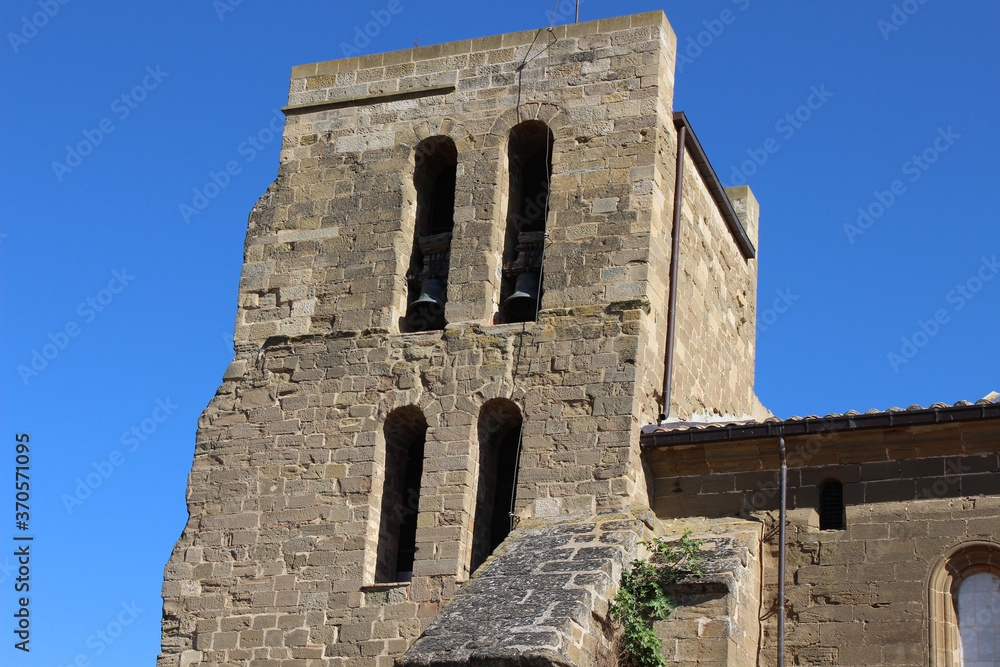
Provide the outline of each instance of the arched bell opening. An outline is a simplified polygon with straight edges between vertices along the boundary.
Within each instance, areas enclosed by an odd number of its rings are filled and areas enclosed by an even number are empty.
[[[522,322],[535,320],[542,293],[541,279],[543,247],[549,204],[553,134],[542,121],[530,120],[519,124],[511,130],[507,150],[509,181],[506,229],[504,243],[499,322]]]
[[[408,287],[407,311],[400,329],[407,332],[438,330],[445,327],[445,304],[447,300],[447,285],[453,224],[457,160],[457,150],[453,141],[447,136],[436,136],[425,139],[417,146],[415,154],[414,184],[417,195],[415,230],[410,262],[406,276]]]

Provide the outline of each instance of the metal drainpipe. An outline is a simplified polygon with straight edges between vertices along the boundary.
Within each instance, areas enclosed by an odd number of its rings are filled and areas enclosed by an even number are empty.
[[[779,607],[778,624],[778,644],[777,667],[784,667],[785,643],[785,580],[786,558],[786,522],[787,500],[787,463],[784,437],[779,435],[780,479],[779,543],[778,603]]]
[[[682,206],[682,198],[684,155],[687,130],[685,125],[681,125],[678,135],[677,159],[675,173],[675,186],[671,237],[670,276],[669,280],[666,343],[666,349],[664,361],[663,388],[663,405],[658,420],[659,425],[669,416],[671,392],[671,380],[674,352],[674,334],[676,314],[677,287],[679,268],[678,256],[679,252],[679,235]]]

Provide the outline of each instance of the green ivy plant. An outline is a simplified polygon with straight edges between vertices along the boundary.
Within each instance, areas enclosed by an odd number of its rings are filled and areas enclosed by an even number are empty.
[[[643,543],[650,551],[649,560],[635,559],[622,574],[620,587],[610,607],[611,617],[621,625],[619,666],[624,667],[663,667],[666,663],[660,651],[661,641],[653,631],[653,622],[666,618],[676,605],[665,591],[665,587],[688,575],[703,576],[701,565],[705,559],[699,555],[704,541],[690,538],[690,531],[686,529],[684,535],[678,540],[667,542],[659,538]]]

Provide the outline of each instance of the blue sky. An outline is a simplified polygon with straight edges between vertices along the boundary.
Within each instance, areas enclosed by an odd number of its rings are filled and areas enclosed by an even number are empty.
[[[389,0],[352,2],[197,0],[163,3],[6,0],[0,9],[0,143],[2,307],[2,479],[13,478],[15,433],[31,434],[31,654],[14,650],[10,627],[14,604],[12,483],[0,489],[7,514],[0,525],[0,663],[44,665],[151,665],[158,650],[162,568],[186,518],[184,496],[198,416],[216,389],[228,364],[247,214],[277,173],[279,141],[270,124],[285,101],[291,66],[342,57],[347,49],[369,53],[547,26],[555,1],[479,2],[398,0],[401,10],[366,43],[356,37]],[[766,406],[782,417],[979,398],[1000,387],[997,315],[1000,310],[1000,231],[993,197],[1000,143],[995,121],[1000,77],[999,4],[983,0],[946,3],[942,0],[805,2],[583,0],[582,20],[664,9],[677,33],[681,55],[674,107],[686,112],[724,184],[748,181],[761,204],[756,391]],[[571,3],[563,0],[556,22],[572,20]],[[181,204],[202,207],[184,219]]]

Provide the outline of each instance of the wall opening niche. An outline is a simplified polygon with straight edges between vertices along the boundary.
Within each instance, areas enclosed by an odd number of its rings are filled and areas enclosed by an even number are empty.
[[[413,405],[394,410],[388,415],[383,429],[385,442],[384,475],[375,577],[375,583],[407,582],[411,580],[416,550],[416,535],[425,441],[428,425],[421,410]]]
[[[819,487],[819,506],[818,510],[820,530],[845,530],[845,509],[843,497],[843,483],[837,480],[828,480]]]
[[[505,399],[493,399],[482,406],[478,423],[479,457],[479,470],[473,530],[472,553],[470,572],[474,572],[509,534],[512,523],[510,514],[515,500],[518,454],[522,423],[520,411],[514,403]]]
[[[454,142],[447,136],[434,136],[421,141],[415,151],[414,185],[417,194],[416,221],[411,257],[406,277],[408,287],[407,310],[400,327],[403,332],[417,332],[443,329],[445,325],[445,305],[447,301],[447,286],[453,225],[457,161],[457,152]]]
[[[542,258],[550,191],[553,134],[541,121],[531,120],[519,124],[511,130],[508,141],[507,154],[509,179],[506,228],[502,260],[503,266],[498,322],[519,322],[534,321],[542,295]]]

